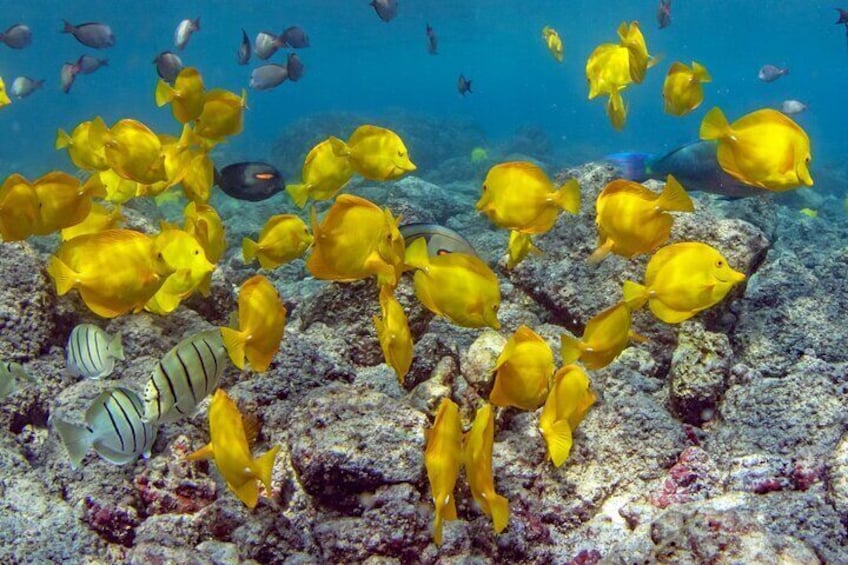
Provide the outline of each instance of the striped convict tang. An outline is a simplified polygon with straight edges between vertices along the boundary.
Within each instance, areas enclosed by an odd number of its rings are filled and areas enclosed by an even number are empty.
[[[57,430],[68,453],[73,467],[78,467],[89,448],[93,447],[99,456],[105,460],[115,464],[122,465],[136,460],[141,455],[148,458],[156,436],[156,426],[142,422],[143,405],[137,393],[125,388],[117,387],[108,389],[96,397],[86,412],[84,425],[75,425],[59,419],[53,422],[53,427]]]
[[[199,333],[183,340],[163,356],[154,368],[144,391],[144,420],[153,423],[163,423],[172,422],[191,414],[200,401],[216,389],[228,356],[222,340],[220,330],[216,328]]]
[[[89,378],[98,379],[110,375],[113,371],[116,359],[124,359],[122,344],[120,335],[110,336],[101,328],[92,324],[79,324],[72,330],[66,348],[67,367],[72,374]]]

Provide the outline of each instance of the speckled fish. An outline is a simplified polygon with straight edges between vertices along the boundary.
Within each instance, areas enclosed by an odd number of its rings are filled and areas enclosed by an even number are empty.
[[[108,59],[99,59],[95,57],[87,55],[82,55],[78,60],[76,64],[77,72],[81,74],[90,74],[96,71],[102,67],[108,65]]]
[[[15,49],[22,49],[30,45],[32,41],[32,34],[30,28],[24,24],[14,24],[8,28],[5,32],[0,32],[0,43],[3,43],[9,47]]]
[[[80,24],[75,26],[64,20],[64,27],[61,33],[67,33],[71,34],[82,44],[89,47],[97,49],[109,48],[115,45],[115,37],[111,28],[107,25],[100,23],[93,22]]]
[[[249,63],[251,56],[252,50],[250,41],[246,31],[242,28],[242,40],[237,51],[237,60],[239,65],[245,65]]]
[[[279,171],[271,165],[263,162],[243,162],[229,165],[219,171],[215,171],[215,184],[221,188],[226,194],[233,198],[249,201],[260,201],[271,197],[285,189],[285,182]]]
[[[71,63],[64,63],[60,70],[60,83],[62,91],[67,94],[73,85],[75,78],[78,73],[78,69],[76,65]]]
[[[606,367],[627,347],[631,339],[645,341],[643,337],[631,331],[631,312],[627,304],[622,302],[606,309],[593,317],[586,325],[582,336],[579,340],[565,334],[561,334],[561,351],[564,364],[570,364],[580,360],[587,369],[596,370]]]
[[[251,74],[249,83],[250,87],[259,90],[266,90],[274,88],[284,82],[288,77],[288,71],[286,66],[274,64],[267,64],[254,69]]]
[[[568,459],[573,443],[573,433],[588,411],[595,402],[596,398],[590,387],[589,379],[583,370],[575,365],[566,365],[557,371],[553,379],[552,386],[539,419],[539,429],[547,445],[547,452],[555,467],[561,466]]]
[[[124,356],[120,333],[110,337],[102,328],[92,324],[78,324],[71,332],[66,347],[66,361],[67,367],[71,374],[93,379],[99,379],[110,375],[114,368],[116,359],[123,360]]]
[[[222,389],[218,389],[211,402],[208,415],[210,443],[199,450],[187,456],[187,460],[198,460],[211,459],[215,461],[215,465],[230,489],[248,508],[255,508],[258,502],[258,482],[262,482],[269,497],[272,489],[271,481],[275,458],[280,449],[280,445],[275,445],[260,457],[253,457],[242,417],[237,405]]]
[[[477,409],[475,418],[471,428],[464,436],[463,449],[463,457],[468,483],[474,499],[486,515],[492,519],[495,533],[499,533],[504,530],[509,520],[510,513],[508,501],[505,497],[498,495],[495,490],[492,466],[494,431],[494,416],[491,404],[485,404]]]
[[[547,342],[529,327],[521,325],[506,343],[496,362],[494,384],[488,401],[497,406],[512,406],[525,410],[534,410],[542,405],[548,392],[549,381],[554,371],[553,353]]]
[[[397,16],[397,9],[398,7],[397,0],[373,0],[369,3],[375,10],[379,18],[383,21],[387,23]]]
[[[256,242],[246,237],[242,242],[243,257],[246,264],[250,264],[257,258],[262,269],[274,269],[303,255],[312,243],[313,237],[304,221],[296,215],[290,214],[272,215],[263,227]]]
[[[412,223],[399,226],[399,230],[407,248],[417,239],[422,238],[427,242],[427,248],[429,256],[437,256],[457,252],[473,256],[478,256],[474,248],[465,238],[455,231],[442,225],[431,223]]]
[[[32,383],[38,382],[29,375],[19,363],[4,361],[0,361],[0,402],[19,389],[20,381],[26,381]]]
[[[168,83],[173,84],[180,72],[184,66],[179,56],[172,52],[168,51],[163,51],[153,60],[158,76]]]
[[[288,79],[293,82],[296,82],[302,78],[304,71],[304,66],[299,56],[295,53],[290,53],[287,58],[286,70]]]
[[[455,485],[462,465],[462,431],[458,406],[448,398],[442,398],[432,428],[425,430],[425,453],[424,457],[432,498],[435,508],[435,515],[433,525],[433,540],[436,545],[442,544],[442,532],[444,520],[457,520],[454,492]]]
[[[387,286],[382,286],[380,292],[381,317],[374,316],[373,321],[384,357],[385,363],[393,368],[402,386],[404,376],[408,372],[412,362],[413,354],[413,342],[408,323],[408,319],[399,302],[395,299],[391,288]]]
[[[67,451],[73,467],[78,468],[87,451],[92,447],[101,458],[116,465],[122,465],[133,462],[140,456],[149,458],[157,431],[156,427],[142,421],[142,404],[137,394],[129,389],[119,387],[106,390],[96,397],[86,412],[84,425],[76,425],[59,419],[53,420],[53,427],[58,432]]]
[[[289,47],[295,49],[305,48],[310,46],[309,38],[306,32],[299,26],[290,26],[282,32],[282,33],[279,37],[283,47]]]
[[[45,81],[43,80],[35,80],[24,76],[14,78],[10,91],[12,95],[19,99],[25,98],[42,87]]]
[[[259,32],[256,37],[254,45],[254,51],[257,57],[263,60],[266,60],[272,56],[282,45],[282,39],[275,35],[268,32]]]
[[[184,339],[164,355],[155,365],[144,390],[143,421],[155,424],[173,422],[185,416],[191,415],[199,403],[216,388],[226,364],[227,356],[219,329],[213,329],[198,333]]]
[[[457,89],[459,93],[463,96],[467,93],[474,93],[471,89],[472,81],[465,78],[463,74],[460,74],[458,78],[457,85]]]
[[[238,324],[236,328],[222,327],[220,330],[224,345],[231,360],[237,368],[244,369],[246,359],[250,364],[251,369],[256,372],[265,372],[279,349],[286,323],[286,309],[274,285],[262,275],[255,275],[243,283],[240,288],[238,302]]]
[[[185,48],[189,41],[193,33],[200,30],[200,19],[199,17],[194,20],[189,19],[185,19],[180,22],[177,27],[174,34],[174,43],[175,47],[181,50]]]

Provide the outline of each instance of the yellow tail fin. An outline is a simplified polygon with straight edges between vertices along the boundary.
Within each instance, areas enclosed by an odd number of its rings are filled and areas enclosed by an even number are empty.
[[[70,145],[71,141],[71,138],[62,128],[58,129],[54,145],[55,149],[58,150],[62,149]]]
[[[220,329],[224,345],[233,364],[241,370],[245,367],[245,355],[246,335],[240,331],[225,327],[221,327]]]
[[[254,460],[254,470],[258,476],[256,477],[264,484],[267,494],[270,495],[272,491],[271,480],[275,459],[281,448],[279,445],[275,445],[264,454]]]
[[[572,214],[579,214],[581,198],[579,182],[576,179],[572,178],[566,181],[557,191],[554,198],[556,203],[564,210]]]
[[[624,298],[624,301],[631,310],[637,310],[645,305],[649,297],[649,295],[646,287],[632,281],[627,280],[623,284],[622,290]]]
[[[697,62],[693,61],[692,64],[693,75],[698,79],[698,81],[703,83],[712,81],[711,76],[705,67]]]
[[[694,212],[694,204],[684,188],[672,175],[668,175],[666,183],[663,192],[657,202],[659,209],[667,211],[671,211]]]
[[[565,334],[562,334],[560,338],[561,344],[561,353],[563,364],[571,364],[578,360],[582,351],[580,346],[581,341]]]
[[[242,248],[243,256],[245,264],[249,264],[253,262],[256,257],[258,250],[258,243],[248,238],[243,238],[242,244]]]
[[[602,262],[611,252],[614,242],[610,239],[606,239],[606,241],[602,244],[588,257],[587,261],[592,265],[596,265]]]
[[[495,533],[499,533],[504,530],[508,523],[510,515],[508,500],[504,496],[495,495],[489,503]]]
[[[573,443],[572,432],[569,424],[567,420],[561,420],[554,423],[551,428],[544,435],[548,448],[548,452],[555,467],[559,467],[568,459]]]
[[[309,196],[309,185],[302,183],[300,184],[290,184],[286,186],[286,190],[297,207],[302,208],[306,205]]]
[[[175,90],[163,80],[160,79],[157,84],[155,95],[155,101],[158,108],[171,102],[175,97]]]
[[[50,259],[47,269],[48,273],[54,280],[56,287],[56,291],[59,296],[67,294],[79,281],[78,274],[59,259],[53,255]]]
[[[211,442],[203,447],[185,456],[185,460],[192,461],[205,460],[214,459],[214,451]]]
[[[406,249],[404,261],[405,265],[411,268],[422,269],[426,268],[429,264],[429,256],[427,247],[427,243],[424,238],[418,238],[408,247]]]
[[[710,140],[719,139],[731,135],[731,127],[722,111],[718,107],[714,107],[704,117],[700,127],[699,137],[703,140]]]

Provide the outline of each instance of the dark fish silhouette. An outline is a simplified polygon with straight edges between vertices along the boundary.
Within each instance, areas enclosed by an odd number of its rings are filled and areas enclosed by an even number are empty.
[[[72,35],[82,44],[92,48],[99,49],[111,47],[115,45],[115,37],[113,31],[108,25],[94,22],[81,24],[77,26],[71,24],[66,20],[64,20],[64,27],[61,33],[68,33]]]
[[[176,79],[179,73],[183,68],[183,64],[179,56],[172,52],[168,51],[165,51],[156,56],[153,62],[156,65],[157,73],[162,79],[169,83],[173,83]]]
[[[427,23],[425,28],[427,39],[427,47],[428,53],[433,55],[437,54],[438,39],[432,27]]]
[[[298,26],[291,26],[282,32],[279,38],[282,42],[282,46],[287,46],[291,48],[298,49],[308,47],[310,44],[308,36],[304,30]]]
[[[471,81],[466,79],[463,74],[460,74],[457,85],[458,92],[465,97],[466,92],[469,93],[473,93],[471,89]]]
[[[83,55],[78,60],[76,64],[77,72],[81,74],[90,74],[96,71],[103,66],[108,66],[108,59],[100,59],[87,55]]]
[[[0,41],[9,47],[15,49],[23,49],[31,44],[32,36],[30,28],[24,24],[15,24],[10,27],[4,32],[0,32]]]
[[[240,65],[244,65],[248,63],[250,59],[251,55],[251,44],[249,39],[244,29],[242,29],[243,37],[238,49],[237,54],[238,62]]]
[[[225,193],[234,198],[249,201],[260,201],[271,197],[285,189],[285,182],[279,171],[271,165],[261,162],[241,162],[229,165],[220,170],[215,170],[215,184],[221,188]]]
[[[304,66],[299,56],[295,53],[290,53],[288,56],[286,68],[288,79],[294,82],[298,81],[303,76],[304,70]]]
[[[372,0],[370,4],[375,10],[380,19],[385,22],[391,21],[397,14],[397,0]]]
[[[848,10],[840,9],[841,8],[836,8],[839,14],[838,20],[835,24],[848,24]]]
[[[671,0],[660,0],[657,10],[657,19],[660,29],[667,27],[671,24]]]

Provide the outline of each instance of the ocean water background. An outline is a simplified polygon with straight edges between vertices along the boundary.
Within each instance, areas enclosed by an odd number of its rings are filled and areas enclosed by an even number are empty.
[[[222,152],[237,158],[267,159],[278,134],[299,118],[327,112],[353,112],[378,118],[397,109],[424,117],[469,120],[483,129],[491,143],[507,138],[524,125],[543,129],[555,145],[558,167],[624,150],[661,152],[696,139],[701,118],[715,104],[732,120],[758,108],[779,105],[785,98],[798,98],[811,107],[796,119],[809,132],[813,147],[813,173],[844,174],[848,155],[848,122],[844,97],[848,89],[848,38],[831,1],[673,1],[671,27],[658,30],[655,0],[592,2],[489,0],[484,1],[400,0],[397,18],[384,24],[365,0],[145,2],[2,1],[0,28],[24,21],[33,29],[33,45],[19,52],[0,45],[0,73],[9,88],[16,75],[47,79],[44,90],[0,110],[0,173],[20,172],[33,178],[53,168],[72,169],[66,154],[52,149],[57,127],[70,131],[76,124],[99,114],[109,123],[128,117],[139,119],[158,132],[180,132],[168,108],[156,109],[153,98],[157,77],[152,60],[162,50],[173,50],[173,32],[179,20],[201,16],[201,29],[180,54],[185,64],[200,68],[207,88],[247,89],[251,69],[262,63],[254,56],[248,66],[237,66],[235,53],[244,27],[252,41],[258,31],[280,32],[289,25],[300,25],[308,32],[312,46],[299,52],[307,70],[303,80],[263,92],[249,91],[244,133],[232,139]],[[662,58],[642,85],[633,85],[624,93],[630,109],[626,129],[615,133],[605,116],[605,99],[588,100],[583,65],[598,43],[617,41],[616,28],[624,20],[641,22],[650,52]],[[711,71],[714,81],[705,86],[706,102],[687,118],[664,115],[661,93],[663,80],[670,63],[677,60],[688,63],[696,59]],[[116,35],[116,47],[100,50],[87,48],[60,31],[62,17],[76,24],[93,20],[110,24]],[[82,53],[109,59],[109,65],[92,75],[78,76],[69,95],[58,88],[61,63],[75,61]],[[557,65],[540,39],[544,24],[557,28],[565,44],[565,62]],[[757,70],[766,63],[790,67],[790,74],[771,84],[757,80]],[[426,53],[425,22],[431,23],[439,38],[439,55]],[[460,72],[473,81],[473,94],[461,97],[455,83]],[[287,50],[282,49],[269,62],[284,63]]]

